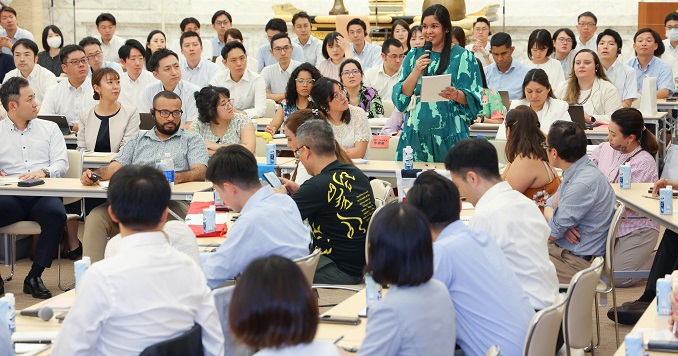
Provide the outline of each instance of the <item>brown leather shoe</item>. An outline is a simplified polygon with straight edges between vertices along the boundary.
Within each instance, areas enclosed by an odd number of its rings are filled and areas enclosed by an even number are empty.
[[[649,302],[635,301],[633,302],[627,302],[618,307],[617,308],[617,316],[619,324],[630,325],[635,325],[648,307],[650,303]],[[614,322],[614,308],[611,308],[607,313],[608,318]]]

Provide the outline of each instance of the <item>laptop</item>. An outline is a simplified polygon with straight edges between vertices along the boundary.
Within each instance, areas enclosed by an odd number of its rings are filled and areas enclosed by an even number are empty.
[[[509,95],[508,91],[498,91],[499,94],[502,100],[502,102],[506,109],[507,110],[509,109],[511,104],[511,100],[509,99]]]
[[[140,113],[140,124],[139,126],[140,130],[150,130],[154,128],[155,126],[155,119],[152,114],[148,113]]]
[[[570,105],[568,111],[572,121],[576,123],[585,130],[589,127],[586,123],[585,121],[585,117],[584,110],[582,105]]]
[[[37,118],[49,121],[51,121],[57,124],[63,135],[69,135],[73,132],[71,132],[71,128],[68,122],[66,117],[62,115],[38,115]]]

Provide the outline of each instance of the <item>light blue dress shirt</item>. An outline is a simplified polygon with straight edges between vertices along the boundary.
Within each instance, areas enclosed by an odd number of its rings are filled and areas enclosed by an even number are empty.
[[[212,39],[212,56],[215,57],[221,57],[221,52],[225,45],[225,43],[220,41],[218,36]]]
[[[270,42],[261,46],[256,54],[256,58],[258,62],[258,68],[257,72],[261,72],[266,66],[272,65],[278,63],[274,56],[270,53],[271,47]],[[292,42],[293,49],[292,60],[294,60],[302,63],[306,61],[305,60],[303,49],[299,44]]]
[[[444,283],[447,287],[456,311],[456,322],[457,342],[467,355],[484,355],[491,345],[499,345],[504,355],[522,355],[524,339],[531,320],[535,312],[506,258],[493,239],[485,233],[473,230],[465,226],[462,221],[458,220],[449,225],[442,231],[433,245],[434,253],[434,278]]]
[[[633,57],[628,63],[629,66],[635,70],[637,81],[637,91],[641,93],[644,77],[656,77],[657,90],[664,89],[669,89],[669,96],[673,95],[675,87],[672,70],[670,66],[667,63],[656,57],[652,57],[645,70],[642,69],[637,57]]]
[[[210,287],[214,288],[242,272],[253,259],[275,254],[291,259],[303,257],[309,254],[309,247],[311,243],[310,230],[304,225],[296,204],[289,196],[275,193],[269,185],[261,188],[247,200],[241,211],[239,217],[228,231],[227,239],[221,244],[216,252],[201,254],[202,265]],[[271,222],[273,226],[265,222]]]
[[[354,57],[358,57],[362,67],[363,72],[375,66],[383,65],[383,61],[381,57],[382,50],[381,46],[371,43],[365,41],[363,49],[361,53],[359,54],[355,51],[353,43],[349,44]]]
[[[306,62],[316,66],[324,59],[322,52],[323,41],[311,35],[305,45],[302,45],[299,39],[297,38],[292,39],[292,43],[299,45],[303,48],[304,56]]]
[[[551,236],[556,238],[555,244],[577,256],[603,256],[605,252],[605,245],[608,231],[614,210],[615,194],[610,184],[594,163],[593,165],[586,154],[578,160],[563,172],[562,182],[558,189],[557,194],[547,200],[547,206],[553,206],[555,196],[559,196],[557,206],[553,212],[553,216],[548,223],[551,229]],[[579,226],[580,239],[577,244],[570,243],[564,236],[567,229]]]
[[[498,68],[496,62],[484,67],[488,88],[500,91],[508,91],[510,101],[522,98],[522,84],[526,75],[530,68],[516,60],[512,59],[510,67],[507,72],[501,72]]]
[[[18,129],[8,116],[0,122],[0,160],[0,169],[4,170],[6,175],[18,175],[47,168],[51,177],[58,178],[64,176],[69,167],[64,138],[56,123],[40,119],[34,119],[29,122],[27,127],[23,132]]]
[[[214,77],[219,70],[218,65],[214,63],[207,59],[202,59],[199,63],[195,68],[191,69],[185,59],[182,59],[180,63],[182,74],[182,79],[189,82],[194,84],[200,88],[206,87],[209,83]]]
[[[15,33],[14,37],[10,39],[13,44],[20,39],[25,39],[23,38],[29,39],[35,41],[35,39],[33,35],[30,31],[17,27],[17,31]],[[1,47],[2,53],[6,54],[13,55],[11,48]],[[6,31],[0,26],[0,37],[9,37]]]
[[[636,74],[633,68],[628,65],[616,60],[609,68],[605,70],[605,73],[610,80],[616,87],[620,95],[621,100],[631,99],[635,100],[638,96],[638,87]]]
[[[201,88],[192,83],[182,79],[173,90],[182,100],[182,110],[181,123],[182,125],[197,119],[199,116],[194,95],[195,92],[200,91]],[[161,81],[159,81],[148,85],[140,95],[138,107],[147,109],[140,109],[140,112],[146,112],[153,107],[153,100],[154,96],[165,89]]]

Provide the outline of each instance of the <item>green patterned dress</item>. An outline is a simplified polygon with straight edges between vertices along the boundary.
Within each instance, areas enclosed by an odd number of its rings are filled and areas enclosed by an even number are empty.
[[[421,102],[419,97],[421,90],[421,76],[415,88],[413,98],[402,93],[402,87],[403,83],[411,73],[416,61],[424,52],[422,48],[413,48],[404,59],[402,76],[398,84],[394,87],[392,99],[396,107],[399,111],[407,113],[396,153],[396,160],[402,160],[402,150],[408,145],[412,147],[415,161],[432,162],[443,162],[448,151],[456,142],[469,137],[469,127],[482,107],[481,103],[482,83],[480,72],[474,54],[455,44],[451,49],[449,65],[443,74],[451,74],[452,78],[451,86],[463,91],[466,95],[467,105],[463,105],[451,100],[435,102]],[[432,61],[427,68],[427,75],[434,75],[440,63],[440,53],[431,51],[430,56]],[[408,110],[412,99],[416,100],[412,110]]]

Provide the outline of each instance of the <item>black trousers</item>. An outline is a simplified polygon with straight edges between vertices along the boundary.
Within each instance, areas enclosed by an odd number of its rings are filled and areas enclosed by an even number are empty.
[[[659,278],[663,278],[667,274],[671,274],[674,270],[678,269],[678,233],[668,229],[666,229],[655,256],[648,278],[645,291],[640,300],[650,302],[656,295],[656,282]]]
[[[57,197],[35,197],[13,196],[0,196],[0,226],[6,226],[19,221],[28,220],[37,222],[40,226],[41,230],[34,257],[34,263],[45,268],[50,267],[56,253],[58,244],[63,236],[66,222],[65,210],[62,199]]]

